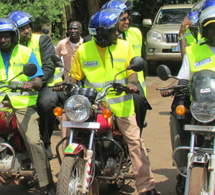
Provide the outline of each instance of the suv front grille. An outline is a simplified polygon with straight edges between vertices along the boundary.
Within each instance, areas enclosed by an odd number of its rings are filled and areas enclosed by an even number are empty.
[[[164,36],[167,43],[177,43],[178,41],[178,34],[166,34],[165,32]]]

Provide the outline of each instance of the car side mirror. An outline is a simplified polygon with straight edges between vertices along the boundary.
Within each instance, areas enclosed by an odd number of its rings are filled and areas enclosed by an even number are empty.
[[[144,25],[142,26],[148,27],[152,26],[152,20],[150,19],[143,19],[142,24]]]

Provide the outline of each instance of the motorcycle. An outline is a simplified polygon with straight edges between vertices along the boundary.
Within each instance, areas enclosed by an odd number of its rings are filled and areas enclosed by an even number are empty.
[[[94,180],[108,182],[110,187],[115,188],[120,188],[124,183],[126,179],[135,179],[135,174],[129,172],[131,163],[128,148],[123,139],[122,133],[118,129],[113,115],[105,98],[108,93],[119,95],[122,93],[127,91],[127,87],[121,84],[116,82],[117,75],[127,70],[139,71],[143,70],[144,61],[141,57],[136,57],[130,61],[132,62],[129,67],[116,75],[113,82],[107,85],[101,92],[97,92],[94,88],[80,88],[70,82],[66,82],[61,84],[66,92],[68,99],[65,104],[64,111],[69,119],[70,120],[63,123],[64,127],[70,128],[70,136],[64,138],[56,145],[56,151],[59,162],[61,165],[57,186],[57,194],[83,194],[87,195],[92,193],[92,189],[91,187]],[[68,145],[64,152],[64,157],[62,162],[59,151],[59,147],[65,139],[69,139]],[[59,107],[54,110],[56,116],[62,115],[63,110]],[[59,65],[61,61],[57,59]]]
[[[4,100],[0,104],[0,185],[7,185],[13,183],[17,185],[20,183],[29,188],[37,184],[37,177],[33,163],[32,163],[25,147],[24,142],[18,130],[16,119],[15,112],[11,105],[9,101]],[[24,74],[27,76],[33,76],[37,71],[37,67],[33,63],[29,63],[24,66],[23,71],[9,81],[8,80],[8,85],[1,85],[0,88],[4,91],[0,93],[9,92],[18,92],[20,89],[19,84],[13,80],[20,75]]]
[[[179,85],[168,88],[160,88],[157,90],[172,90],[173,95],[180,93],[185,94],[189,93],[191,101],[190,109],[187,110],[184,105],[179,105],[176,111],[179,115],[183,116],[190,111],[191,115],[191,119],[189,123],[184,125],[184,130],[190,132],[190,146],[181,146],[177,148],[173,151],[172,157],[178,171],[180,175],[186,178],[185,189],[184,195],[201,195],[205,194],[210,195],[214,195],[215,193],[215,136],[214,138],[215,132],[215,120],[214,107],[215,103],[214,98],[214,86],[215,72],[210,70],[201,70],[195,73],[194,73],[190,81],[189,85]],[[189,151],[187,155],[187,172],[186,174],[180,171],[175,160],[175,155],[182,150]],[[176,78],[171,75],[171,72],[168,67],[164,65],[160,65],[157,69],[157,73],[160,79],[165,81],[170,78]]]

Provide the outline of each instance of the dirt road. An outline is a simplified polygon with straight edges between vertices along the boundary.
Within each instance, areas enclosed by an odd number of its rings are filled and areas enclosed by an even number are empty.
[[[172,98],[162,98],[156,88],[166,86],[173,81],[171,80],[164,82],[156,77],[147,77],[147,89],[148,99],[153,109],[154,110],[148,111],[147,118],[146,118],[148,125],[144,130],[142,135],[144,139],[146,147],[150,149],[149,158],[150,158],[152,170],[155,176],[156,188],[157,189],[162,192],[162,195],[175,195],[175,188],[177,171],[175,169],[172,165],[171,154],[171,148],[169,132],[169,115]],[[22,186],[18,186],[13,185],[9,186],[0,188],[0,195],[15,195],[19,194],[26,195],[35,194],[33,195],[45,194],[38,189],[27,190]],[[101,185],[100,194],[101,195],[109,194],[114,195],[132,194],[135,195],[139,194],[135,190],[134,183],[131,181],[127,181],[128,184],[119,192],[115,192],[110,190],[106,185]],[[57,182],[57,180],[59,169],[59,164],[57,159],[51,160],[51,165],[55,182]],[[52,140],[52,148],[55,152],[55,147],[60,138],[60,132],[55,130]]]

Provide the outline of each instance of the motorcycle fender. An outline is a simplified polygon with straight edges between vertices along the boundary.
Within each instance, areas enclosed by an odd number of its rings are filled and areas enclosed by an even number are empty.
[[[193,154],[192,158],[190,160],[191,164],[196,163],[201,164],[205,164],[209,161],[210,157],[207,153],[195,153],[197,154]]]
[[[87,149],[83,144],[79,143],[73,143],[69,145],[68,145],[64,152],[64,155],[72,155],[77,154],[82,151],[83,151],[84,155],[85,158]]]

